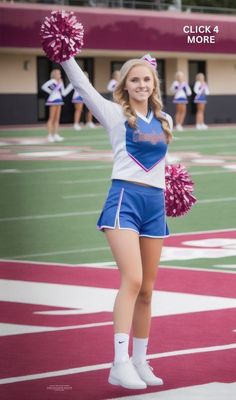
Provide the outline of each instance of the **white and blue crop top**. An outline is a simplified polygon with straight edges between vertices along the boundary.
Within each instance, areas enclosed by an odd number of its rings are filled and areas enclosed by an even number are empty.
[[[69,60],[61,63],[61,64],[76,91],[77,90],[83,98],[85,104],[99,122],[108,132],[114,155],[114,161],[111,179],[117,179],[140,183],[160,188],[165,188],[165,159],[167,152],[167,148],[166,137],[163,131],[161,123],[154,115],[151,110],[146,117],[137,112],[137,128],[133,128],[128,125],[127,118],[124,114],[120,105],[106,99],[97,92],[73,58]],[[172,130],[173,125],[172,119],[168,114],[163,113]]]

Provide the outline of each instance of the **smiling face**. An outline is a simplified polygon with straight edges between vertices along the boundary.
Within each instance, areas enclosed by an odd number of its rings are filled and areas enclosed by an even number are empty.
[[[149,98],[153,92],[154,88],[154,82],[153,75],[150,70],[150,69],[142,65],[137,65],[132,68],[129,72],[127,76],[124,89],[127,90],[129,97],[129,101],[132,106],[139,105],[142,103],[147,104]]]

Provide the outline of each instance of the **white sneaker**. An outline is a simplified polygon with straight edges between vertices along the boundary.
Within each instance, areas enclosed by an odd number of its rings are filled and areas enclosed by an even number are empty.
[[[77,131],[81,130],[81,128],[80,124],[76,123],[74,125],[74,129]]]
[[[202,125],[201,123],[201,126],[203,130],[207,130],[208,128],[208,126],[207,125],[203,123]]]
[[[60,142],[64,140],[65,139],[58,134],[55,134],[54,137],[54,141]]]
[[[52,143],[56,140],[54,140],[54,136],[51,134],[49,134],[47,138],[48,142]]]
[[[198,130],[202,130],[203,128],[202,129],[202,124],[196,124],[196,129]]]
[[[176,125],[176,130],[179,131],[183,131],[183,126],[179,124]]]
[[[154,375],[153,370],[153,369],[146,360],[144,363],[139,363],[135,364],[134,360],[133,363],[133,364],[140,378],[149,386],[163,385],[163,380],[160,378]]]
[[[128,361],[119,363],[113,365],[110,371],[108,382],[113,385],[116,385],[121,386],[128,389],[146,389],[147,387],[146,383],[140,378],[131,360],[129,359]]]
[[[96,128],[95,124],[92,122],[88,122],[87,121],[86,126],[92,129]]]

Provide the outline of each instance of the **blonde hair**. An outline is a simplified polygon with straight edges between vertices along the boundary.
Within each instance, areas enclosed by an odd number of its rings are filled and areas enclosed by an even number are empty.
[[[128,92],[124,89],[126,84],[127,77],[130,71],[136,66],[145,66],[151,73],[153,77],[154,84],[154,88],[153,92],[149,98],[148,103],[149,107],[153,110],[155,116],[160,121],[168,143],[172,140],[172,134],[167,120],[162,112],[163,105],[161,99],[160,84],[157,73],[154,69],[148,62],[141,59],[133,59],[126,62],[122,67],[120,71],[120,78],[113,93],[113,98],[116,103],[120,104],[123,110],[124,114],[127,118],[128,124],[133,128],[137,128],[137,116],[134,109],[130,105]]]
[[[120,77],[120,70],[114,70],[112,74],[112,78],[118,81]]]
[[[203,73],[198,73],[196,76],[196,80],[199,80],[201,82],[205,82],[205,77]]]
[[[184,81],[184,73],[181,71],[177,71],[175,75],[175,79],[180,82],[183,81]]]

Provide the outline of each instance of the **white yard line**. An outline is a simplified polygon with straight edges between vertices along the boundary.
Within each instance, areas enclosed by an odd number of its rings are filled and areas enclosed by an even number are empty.
[[[219,135],[213,136],[214,135],[206,136],[187,136],[187,140],[196,141],[203,141],[214,140],[214,142],[219,140],[232,139],[234,140],[235,139],[235,135],[233,134],[222,136],[220,132]],[[174,140],[176,139],[181,141],[181,140],[186,142],[186,135],[179,137],[177,132],[177,134],[176,134],[174,131]]]
[[[58,183],[62,184],[66,184],[83,183],[90,183],[103,182],[107,181],[107,183],[110,179],[107,177],[105,178],[99,178],[83,179],[75,180],[61,181]]]
[[[105,181],[109,182],[110,178],[111,177],[108,177],[104,178],[100,178],[82,179],[72,180],[60,181],[59,184],[73,184],[80,183],[78,184],[84,183],[88,183],[105,182]],[[223,173],[224,174],[232,173],[232,171],[228,170],[220,169],[222,170],[206,171],[202,171],[190,172],[190,175],[206,175]]]
[[[92,215],[97,214],[102,210],[89,210],[87,211],[82,211],[67,213],[47,214],[37,215],[33,215],[13,217],[6,217],[0,218],[0,222],[24,221],[31,220],[36,220],[54,218],[77,217]],[[228,202],[235,201],[236,199],[235,197],[227,197],[225,198],[218,198],[197,200],[199,201],[195,204],[206,204],[218,202]],[[81,197],[86,197],[85,195]],[[90,194],[90,196],[92,195],[94,194]]]
[[[0,170],[0,173],[3,173],[7,171],[11,171],[13,173],[19,173],[23,174],[38,173],[61,172],[63,171],[68,172],[72,171],[95,170],[111,169],[111,164],[106,164],[108,165],[87,165],[75,167],[66,167],[50,168],[46,168],[30,169],[26,170],[20,169],[4,170],[6,169]]]
[[[204,148],[202,149],[211,148],[222,148],[226,147],[227,148],[229,147],[229,143],[225,144],[219,144],[214,141],[215,142],[208,145],[208,144],[197,145],[199,144],[194,145],[194,150],[197,149]],[[175,146],[174,152],[175,151],[183,151],[188,150],[193,151],[193,146],[183,146],[183,148],[180,144],[180,146]],[[230,143],[230,147],[232,147],[236,146],[236,143]],[[178,140],[175,144],[179,143]]]
[[[198,200],[196,204],[205,204],[221,202],[231,202],[236,200],[236,197],[229,197],[225,198],[218,198],[212,199]]]
[[[192,175],[196,176],[216,174],[223,174],[228,172],[232,173],[233,171],[225,169],[221,168],[223,169],[216,170],[206,171],[194,171],[190,172],[191,177]]]
[[[105,251],[109,250],[109,247],[107,246],[103,246],[105,247],[86,248],[80,249],[68,250],[52,252],[40,253],[28,254],[11,257],[12,260],[30,257],[30,258],[35,257],[39,257],[59,255],[70,254],[85,253],[87,252],[88,254],[92,252],[101,251]]]
[[[0,262],[8,263],[12,263],[12,262],[20,264],[21,263],[26,263],[30,265],[36,266],[38,265],[42,266],[42,265],[47,267],[50,266],[76,268],[80,268],[111,269],[117,269],[116,263],[114,261],[91,263],[74,264],[66,263],[52,262],[48,262],[27,260],[13,259],[15,258],[8,259],[0,259]],[[193,267],[189,267],[171,265],[169,266],[160,264],[160,268],[173,270],[174,269],[178,270],[191,271],[196,271],[209,272],[218,273],[235,274],[236,271],[226,270],[223,268],[235,268],[235,266],[230,264],[228,265],[226,264],[220,269],[220,266],[214,265],[214,267],[219,269],[201,268]],[[109,250],[108,246],[107,248],[98,248],[102,251],[108,249]],[[82,252],[88,251],[91,249],[82,249]],[[96,251],[94,248],[92,251]]]
[[[72,195],[62,196],[63,199],[68,199],[85,198],[89,198],[101,196],[105,196],[106,195],[105,191],[104,193],[92,193],[84,194]]]
[[[89,211],[83,211],[79,212],[63,213],[54,214],[34,215],[24,216],[14,217],[10,217],[0,218],[0,222],[5,222],[31,220],[35,220],[53,218],[59,218],[81,216],[85,216],[90,215],[97,214],[101,211],[99,210],[93,210]]]
[[[59,370],[42,373],[12,377],[0,379],[0,384],[7,384],[19,382],[50,378],[51,377],[65,376],[69,375],[108,369],[111,367],[111,363],[102,363],[104,364],[99,364],[84,366],[82,367]],[[205,347],[189,349],[186,349],[175,351],[161,353],[151,354],[147,356],[147,359],[157,359],[169,357],[173,357],[185,355],[212,352],[228,350],[236,349],[236,344],[235,343],[231,344],[218,346]]]
[[[92,248],[78,249],[59,251],[55,252],[39,253],[30,254],[11,257],[5,258],[1,258],[0,261],[4,261],[8,262],[12,261],[16,259],[31,257],[46,256],[68,254],[89,252],[109,250],[109,249],[108,245],[107,247],[100,247]],[[184,232],[176,233],[172,235],[173,237],[177,236],[188,235],[200,234],[204,233],[229,232],[235,231],[235,228],[228,228],[224,229],[207,230]],[[53,265],[71,266],[75,266],[77,265],[71,264],[67,264],[49,263]],[[37,262],[28,261],[33,263],[37,263],[41,264],[42,262],[40,261],[35,261]],[[98,263],[99,264],[108,264],[106,263]],[[93,265],[97,265],[97,263],[93,263],[95,264]],[[28,262],[27,260],[22,261],[22,262],[26,261]],[[175,267],[178,268],[183,268],[181,267]],[[46,262],[45,264],[50,264]],[[82,265],[86,266],[86,264],[81,265],[84,266]],[[87,265],[91,265],[92,264],[87,264]]]

